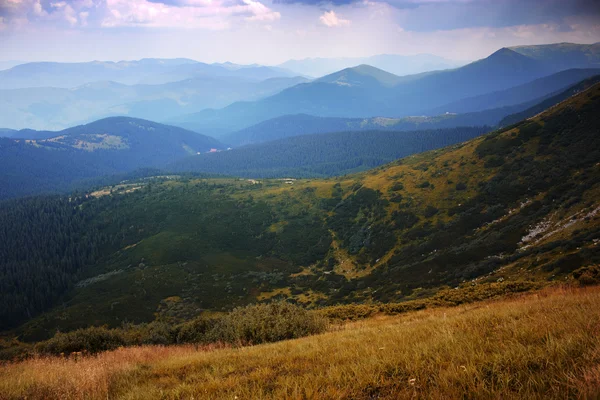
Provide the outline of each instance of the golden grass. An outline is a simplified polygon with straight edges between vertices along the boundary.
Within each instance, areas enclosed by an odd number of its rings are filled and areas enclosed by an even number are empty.
[[[260,346],[212,351],[196,351],[192,346],[130,348],[117,350],[81,360],[54,358],[33,359],[0,367],[0,398],[113,398],[136,399],[172,398],[249,399],[314,399],[422,398],[441,399],[468,398],[536,399],[598,398],[600,394],[600,287],[584,289],[554,288],[509,299],[477,303],[462,307],[430,309],[392,317],[378,317],[337,327],[322,335]]]

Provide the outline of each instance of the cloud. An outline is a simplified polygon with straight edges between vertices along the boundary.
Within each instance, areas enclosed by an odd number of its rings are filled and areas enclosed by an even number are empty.
[[[327,11],[322,14],[319,18],[321,23],[328,27],[339,27],[346,26],[350,25],[351,21],[346,19],[343,19],[337,16],[335,12],[333,10]]]
[[[83,26],[87,26],[87,19],[89,16],[89,12],[83,11],[79,13],[79,17],[81,25]]]
[[[600,1],[596,0],[273,0],[277,4],[300,4],[308,6],[340,6],[374,4],[386,4],[401,12],[398,21],[405,30],[420,32],[438,31],[477,27],[491,27],[498,28],[525,25],[532,25],[550,23],[560,23],[566,16],[579,16],[594,15],[598,19],[600,15]]]
[[[31,29],[40,29],[46,26],[58,29],[67,29],[133,27],[168,28],[182,28],[220,30],[229,28],[240,22],[272,22],[281,19],[281,13],[268,7],[263,0],[0,0],[0,15],[3,19],[3,28],[20,28],[28,23]]]
[[[360,0],[275,0],[274,3],[279,4],[302,4],[315,6],[326,5],[333,5],[335,6],[346,5],[362,1]]]
[[[429,0],[389,0],[389,4],[401,10],[402,14],[399,22],[404,29],[419,32],[450,30],[477,27],[486,27],[499,28],[526,25],[533,25],[551,23],[560,23],[566,16],[587,15],[600,15],[600,3],[596,0],[504,0],[500,1],[496,0]]]
[[[250,21],[274,21],[280,19],[281,13],[273,11],[261,3],[257,1],[249,0],[244,0],[244,2],[247,6],[252,15],[245,18]]]
[[[242,2],[232,2],[226,3],[220,0],[166,0],[162,1],[154,0],[107,0],[107,5],[109,12],[103,21],[101,26],[108,27],[131,26],[166,27],[183,28],[225,29],[230,27],[233,19],[240,17],[248,21],[274,21],[282,17],[280,13],[272,10],[257,0],[242,0]]]

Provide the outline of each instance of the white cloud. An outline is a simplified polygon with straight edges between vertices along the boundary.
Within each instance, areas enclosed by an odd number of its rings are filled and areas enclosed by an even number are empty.
[[[135,26],[189,28],[199,28],[216,30],[227,29],[236,18],[241,17],[248,21],[272,22],[280,19],[281,14],[273,10],[256,0],[243,0],[242,4],[232,4],[226,0],[190,0],[178,2],[176,6],[170,5],[160,2],[150,2],[146,0],[107,0],[107,7],[109,12],[105,16],[102,22],[103,27]]]
[[[87,26],[87,20],[89,16],[89,12],[85,11],[83,11],[79,13],[80,24],[83,26]]]
[[[38,16],[42,16],[47,14],[42,8],[40,0],[37,0],[33,5],[33,13]]]
[[[247,20],[252,21],[274,21],[280,19],[281,16],[279,12],[273,11],[260,2],[251,0],[243,0],[252,15],[246,18]]]
[[[331,11],[327,11],[319,17],[321,23],[329,27],[339,27],[346,26],[350,25],[351,21],[349,20],[338,17],[332,9]]]

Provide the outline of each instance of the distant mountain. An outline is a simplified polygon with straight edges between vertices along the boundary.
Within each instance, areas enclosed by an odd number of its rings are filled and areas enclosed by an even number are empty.
[[[510,49],[528,57],[539,61],[556,71],[564,70],[572,68],[600,68],[600,41],[599,43],[589,44],[559,43],[555,44],[511,47]]]
[[[304,78],[273,78],[261,81],[250,80],[237,77],[224,77],[204,76],[177,82],[166,83],[161,85],[126,85],[114,82],[99,82],[89,83],[72,89],[58,88],[33,88],[6,90],[0,90],[0,121],[4,127],[16,129],[26,128],[43,129],[59,129],[109,116],[122,115],[147,119],[162,120],[180,114],[211,107],[222,107],[240,100],[256,100],[276,93],[284,89],[306,81]]]
[[[98,61],[75,63],[45,62],[32,62],[18,65],[0,72],[0,89],[8,89],[38,87],[49,87],[70,88],[96,81],[113,81],[125,84],[134,84],[144,77],[166,71],[176,66],[197,63],[193,60],[179,58],[181,59],[143,59],[136,61],[122,61],[118,62]]]
[[[16,134],[18,139],[0,139],[0,169],[2,173],[0,180],[0,199],[46,192],[56,192],[70,190],[74,184],[81,180],[143,168],[153,168],[162,167],[188,155],[224,148],[221,143],[212,138],[178,128],[139,119],[120,117],[114,117],[56,132],[41,132],[37,135],[38,139],[31,139],[22,136],[36,137],[36,131],[22,131]]]
[[[563,71],[528,82],[524,84],[500,91],[497,91],[473,97],[465,98],[433,109],[428,112],[429,115],[435,115],[447,112],[456,113],[460,113],[473,112],[502,107],[516,105],[535,100],[539,102],[541,97],[546,96],[590,77],[600,74],[600,68],[596,69],[571,69]]]
[[[455,68],[465,64],[458,61],[449,60],[438,56],[427,54],[423,54],[407,56],[399,55],[383,54],[369,57],[349,58],[308,58],[300,60],[291,60],[279,65],[279,66],[307,76],[319,77],[327,75],[340,70],[363,64],[367,64],[400,76],[416,74],[423,72]]]
[[[24,63],[23,61],[11,60],[8,60],[4,61],[0,61],[0,71],[12,68],[13,67]]]
[[[551,107],[556,105],[563,101],[584,91],[600,82],[600,75],[596,75],[568,88],[568,89],[556,94],[537,104],[523,111],[509,115],[502,119],[499,123],[500,126],[508,126],[516,123],[522,120],[535,116]]]
[[[375,130],[402,131],[452,128],[470,126],[486,126],[490,127],[505,126],[501,121],[511,115],[524,115],[519,112],[530,109],[541,111],[565,99],[554,92],[525,102],[517,104],[505,105],[473,112],[455,113],[446,113],[429,116],[415,116],[395,118],[385,117],[361,118],[320,117],[303,114],[287,115],[270,119],[249,127],[223,136],[222,141],[236,147],[275,140],[283,138],[309,134],[318,134],[345,131],[370,131]],[[523,89],[533,89],[534,85],[525,85],[516,91],[515,102],[519,98],[518,93],[525,93],[522,97],[527,99],[532,94],[544,93],[555,86],[553,81],[546,81],[547,86],[540,91],[523,92]],[[498,100],[487,104],[503,104],[502,100],[511,99],[512,89],[501,92],[495,92],[497,97],[490,96],[490,100]],[[600,70],[586,70],[581,76],[590,75],[592,71],[599,74]],[[526,117],[518,118],[515,122]]]
[[[13,134],[17,132],[16,130],[5,128],[0,128],[0,137],[11,137]]]
[[[258,66],[240,66],[233,68],[215,64],[207,64],[188,59],[145,59],[134,61],[106,62],[98,61],[78,63],[37,62],[21,64],[0,72],[0,89],[9,89],[41,87],[73,88],[89,83],[99,81],[113,81],[118,83],[131,85],[140,83],[153,84],[161,84],[189,79],[205,77],[232,77],[253,80],[263,80],[276,77],[289,77],[298,75],[281,68]]]
[[[257,65],[247,66],[229,63],[223,64],[214,64],[194,63],[192,64],[184,64],[171,68],[166,72],[146,77],[138,82],[144,84],[160,84],[204,77],[231,77],[249,80],[260,81],[275,78],[286,78],[302,75],[282,68]]]
[[[212,154],[204,154],[188,157],[168,166],[166,169],[177,172],[189,172],[212,173],[253,178],[300,177],[320,177],[340,175],[375,167],[401,157],[458,143],[482,135],[490,130],[482,127],[462,128],[400,132],[378,131],[352,132],[341,132],[296,136]]]
[[[358,117],[364,118],[380,115],[399,117],[423,114],[428,110],[462,99],[513,87],[550,74],[549,69],[542,63],[508,49],[502,49],[486,58],[457,69],[406,77],[399,77],[370,66],[360,66],[343,70],[311,82],[295,86],[270,97],[254,102],[239,102],[219,110],[205,110],[198,113],[168,119],[169,123],[210,135],[221,135],[241,129],[265,120],[288,114],[304,113],[317,116]]]
[[[383,117],[359,118],[318,117],[305,114],[287,115],[264,121],[252,126],[221,137],[223,142],[236,147],[276,140],[291,137],[312,134],[319,134],[348,131],[356,132],[361,131],[404,131],[427,130],[447,128],[452,128],[460,126],[490,125],[498,121],[505,113],[496,119],[483,116],[477,119],[478,112],[473,115],[463,115],[449,114],[430,117],[414,117],[392,118]]]
[[[334,84],[341,86],[358,87],[362,87],[367,89],[371,89],[381,87],[392,87],[403,81],[402,78],[396,75],[369,65],[361,65],[351,68],[347,68],[328,75],[318,79],[313,82],[318,82]]]

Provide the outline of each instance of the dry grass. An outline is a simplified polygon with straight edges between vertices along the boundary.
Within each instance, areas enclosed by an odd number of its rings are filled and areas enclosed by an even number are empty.
[[[445,399],[456,398],[598,398],[600,394],[600,287],[585,289],[551,289],[506,300],[482,302],[454,308],[429,309],[392,317],[378,317],[345,325],[322,335],[260,346],[212,351],[197,351],[192,347],[149,347],[122,349],[77,361],[58,358],[42,358],[7,365],[0,368],[0,398],[114,398],[137,399],[167,398],[256,399],[267,398],[318,399],[419,398]]]

